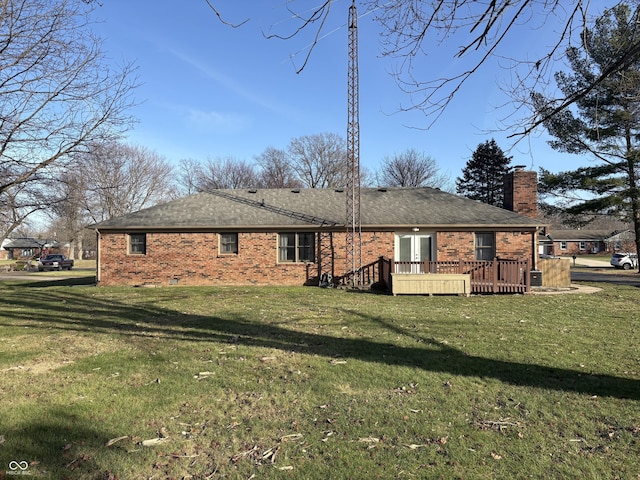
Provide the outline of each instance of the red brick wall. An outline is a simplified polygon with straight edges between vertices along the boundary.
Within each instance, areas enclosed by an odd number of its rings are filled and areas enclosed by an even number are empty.
[[[303,285],[308,282],[318,281],[320,254],[314,264],[278,262],[277,233],[238,233],[238,254],[218,254],[219,238],[218,233],[147,233],[146,255],[128,255],[128,236],[124,233],[101,233],[99,247],[100,263],[99,280],[101,285],[134,285],[149,284],[168,285],[172,284],[185,285]],[[382,256],[393,257],[393,232],[362,232],[363,265],[372,262]],[[332,250],[335,264],[333,272],[328,266],[321,271],[334,275],[345,274],[345,233],[334,233]]]
[[[460,260],[469,261],[475,260],[475,236],[474,232],[437,232],[437,261],[456,261]],[[517,232],[496,232],[496,256],[500,258],[509,259],[532,259],[532,249],[534,234],[527,232],[515,231]]]
[[[145,284],[168,285],[279,285],[294,286],[317,282],[320,261],[324,258],[317,253],[316,263],[278,263],[277,233],[238,233],[239,254],[219,254],[219,235],[215,233],[146,233],[146,255],[128,255],[128,236],[124,233],[101,233],[99,248],[99,285],[140,285]],[[437,260],[475,260],[474,232],[438,232],[436,236]],[[496,237],[497,255],[502,258],[531,258],[533,234],[517,232],[497,232]],[[363,266],[383,256],[394,259],[394,232],[362,232]],[[322,271],[338,277],[350,269],[345,264],[345,233],[339,232],[332,235],[332,246],[334,266],[333,272],[329,265],[323,266]]]
[[[560,241],[556,241],[554,244],[554,255],[583,255],[604,252],[607,250],[604,242],[596,241],[585,241],[584,243],[586,248],[582,249],[581,250],[579,241],[569,241],[565,242],[567,248],[563,249]]]
[[[534,171],[526,171],[522,169],[517,169],[505,175],[504,182],[504,208],[515,212],[530,218],[537,218],[537,173]]]

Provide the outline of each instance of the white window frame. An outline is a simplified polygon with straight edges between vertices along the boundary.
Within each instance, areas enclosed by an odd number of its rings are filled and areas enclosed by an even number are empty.
[[[278,251],[277,256],[279,263],[315,263],[316,259],[316,234],[313,232],[283,232],[278,234],[278,242],[277,247]],[[283,244],[283,238],[287,238],[287,243]],[[309,235],[311,238],[311,243],[307,242]],[[290,243],[293,238],[293,244]]]
[[[474,253],[476,261],[492,261],[496,256],[496,236],[495,232],[476,232],[474,237]],[[490,237],[490,244],[484,245],[485,244],[480,244],[479,239],[486,239]],[[489,259],[485,258],[488,250],[491,254]]]
[[[146,255],[147,251],[147,237],[146,233],[130,233],[127,238],[128,242],[128,255]]]
[[[237,255],[239,251],[239,237],[237,232],[228,232],[224,233],[219,233],[219,253],[222,255]],[[229,237],[226,240],[225,237]]]

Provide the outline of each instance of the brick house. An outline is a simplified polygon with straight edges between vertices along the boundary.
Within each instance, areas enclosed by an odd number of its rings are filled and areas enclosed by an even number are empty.
[[[347,260],[346,195],[345,190],[323,189],[219,190],[197,194],[93,225],[98,240],[97,277],[99,285],[317,285],[323,278],[339,278],[350,271]],[[535,270],[537,259],[537,240],[540,223],[536,218],[537,173],[518,169],[509,174],[506,183],[505,204],[517,212],[488,205],[431,188],[362,188],[360,202],[361,220],[362,266],[384,257],[400,262],[490,260],[496,257],[528,260]]]
[[[69,256],[70,245],[67,243],[60,243],[54,240],[46,239],[39,239],[28,237],[22,238],[14,238],[3,240],[2,249],[7,253],[4,259],[13,260],[23,260],[41,256],[48,253],[61,253]]]
[[[550,255],[563,256],[567,256],[593,254],[603,253],[608,251],[607,239],[614,233],[610,230],[567,229],[560,229],[558,230],[549,230],[547,237],[548,239],[545,253]]]
[[[625,230],[623,231],[616,231],[605,238],[604,243],[606,247],[606,251],[610,253],[621,252],[636,252],[635,239],[635,233],[631,230]]]

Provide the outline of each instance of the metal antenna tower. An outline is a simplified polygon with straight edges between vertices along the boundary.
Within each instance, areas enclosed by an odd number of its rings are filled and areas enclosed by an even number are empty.
[[[352,281],[354,285],[361,283],[362,251],[362,245],[360,215],[360,140],[359,113],[359,83],[358,60],[358,28],[357,24],[358,18],[355,0],[349,8],[348,27],[348,114],[347,137],[347,180],[346,223],[347,227],[346,252],[346,259],[347,267],[353,272]]]

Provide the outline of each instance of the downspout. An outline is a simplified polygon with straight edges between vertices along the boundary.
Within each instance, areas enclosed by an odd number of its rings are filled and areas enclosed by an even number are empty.
[[[537,227],[536,230],[532,236],[532,244],[533,242],[532,249],[533,254],[532,263],[532,270],[538,270],[537,266],[538,252],[539,245],[538,244],[538,240],[539,234],[541,227]]]
[[[98,285],[100,281],[101,274],[100,253],[100,239],[101,241],[100,233],[98,229],[95,229],[96,235],[96,285]]]

